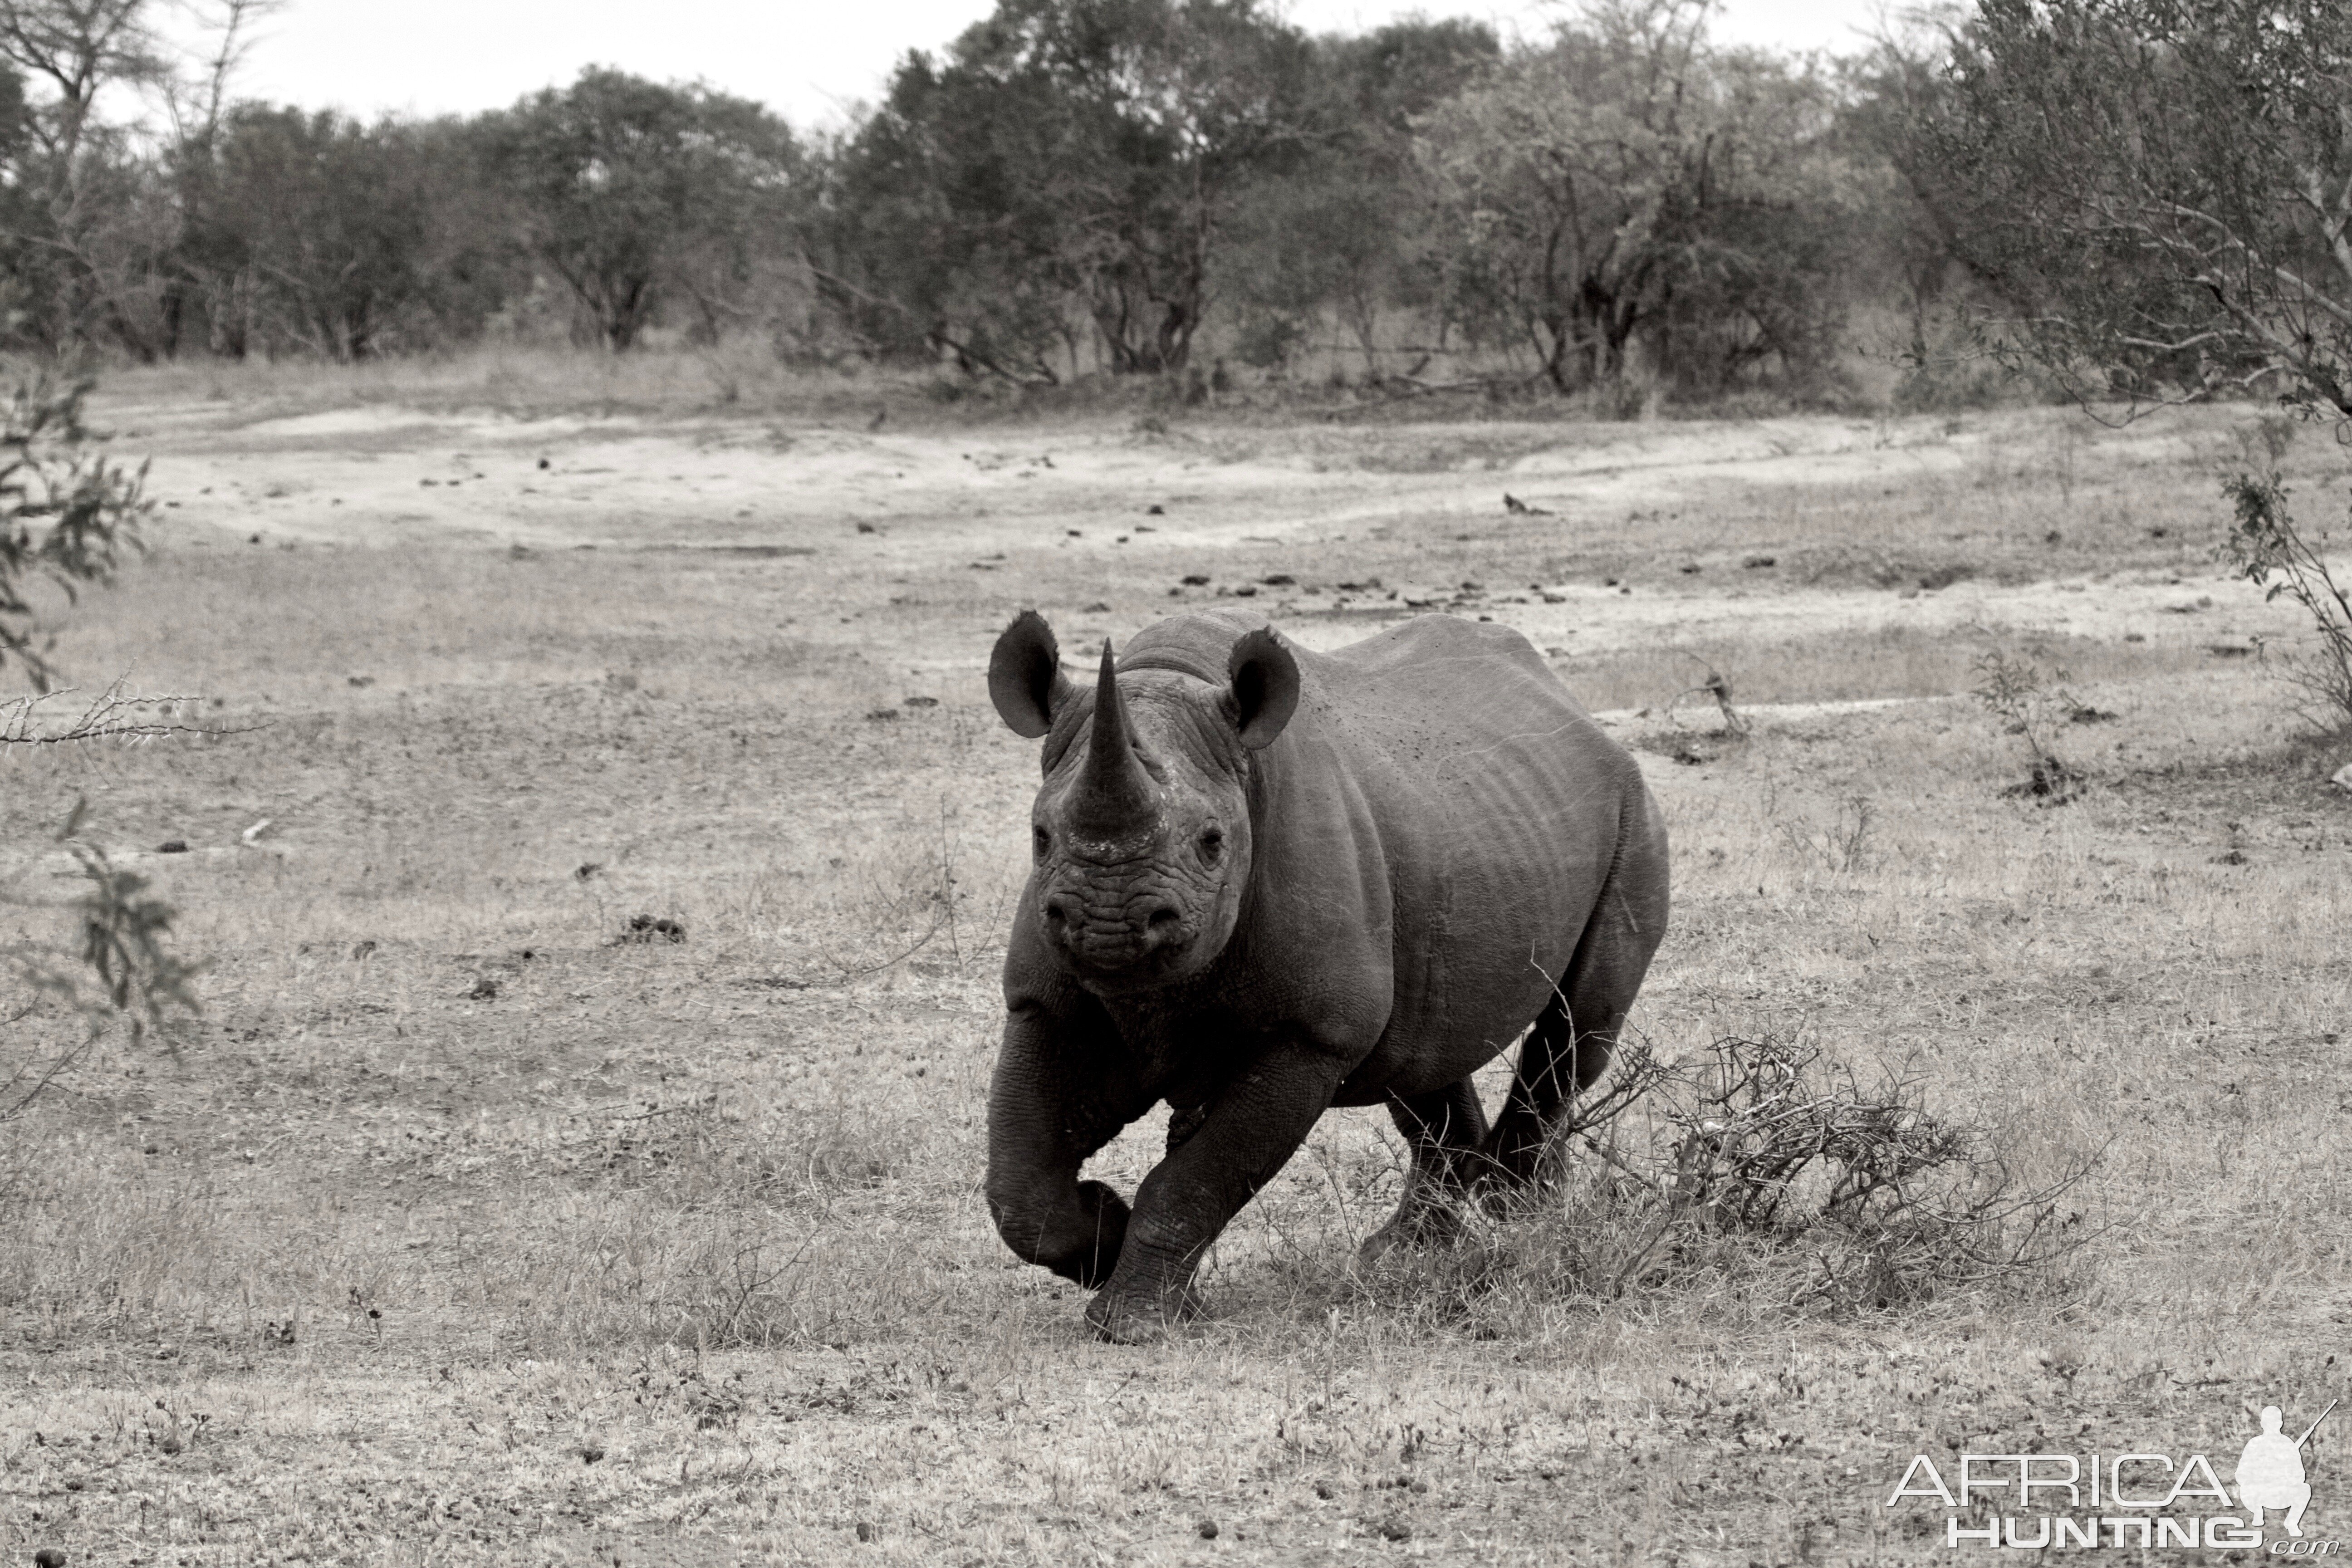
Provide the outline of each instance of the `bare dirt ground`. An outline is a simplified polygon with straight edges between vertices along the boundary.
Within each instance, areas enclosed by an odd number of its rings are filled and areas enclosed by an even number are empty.
[[[57,942],[72,885],[43,837],[87,794],[97,835],[179,904],[208,1013],[171,1048],[111,1044],[0,1135],[0,1544],[95,1562],[1911,1562],[1943,1555],[1941,1509],[1885,1503],[1911,1454],[2135,1447],[2233,1458],[2263,1402],[2305,1421],[2344,1388],[2342,1058],[2352,799],[2326,786],[2344,747],[2303,741],[2263,662],[2299,628],[2213,564],[2218,467],[2258,450],[2242,411],[2174,415],[2113,432],[2051,409],[1895,420],[1361,426],[1228,416],[960,424],[899,405],[873,421],[510,405],[122,377],[101,408],[163,502],[156,555],[71,616],[61,649],[79,676],[217,699],[218,742],[0,760],[0,942]],[[1161,1351],[1092,1343],[1075,1292],[1003,1252],[976,1192],[1003,921],[1022,873],[1034,752],[996,723],[979,679],[994,632],[1034,604],[1074,649],[1235,595],[1318,647],[1433,610],[1518,626],[1642,757],[1675,833],[1676,922],[1636,1017],[1668,1056],[1727,1033],[1801,1032],[1864,1070],[1894,1064],[2033,1174],[2095,1155],[2063,1268],[1875,1311],[1805,1302],[1801,1256],[1612,1292],[1570,1289],[1511,1251],[1467,1289],[1440,1259],[1402,1281],[1359,1279],[1349,1259],[1396,1193],[1385,1117],[1336,1113],[1222,1244],[1206,1277],[1215,1315]],[[2023,747],[1967,694],[1989,649],[2036,660],[2100,720],[2058,732],[2090,789],[2062,809],[2014,796]],[[2315,433],[2286,454],[2305,513],[2341,507],[2344,460]],[[2323,1429],[2311,1525],[2339,1531],[2352,1495]],[[1737,744],[1687,692],[1712,666],[1757,727]],[[1131,1186],[1160,1138],[1140,1126],[1099,1162]],[[635,914],[680,921],[684,942],[614,943]],[[36,1015],[8,1049],[53,1047],[66,1024]]]

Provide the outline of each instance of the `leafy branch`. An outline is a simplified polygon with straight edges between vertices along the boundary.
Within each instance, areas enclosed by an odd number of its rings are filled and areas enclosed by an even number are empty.
[[[2266,602],[2285,595],[2303,606],[2311,617],[2320,643],[2317,654],[2285,662],[2285,677],[2316,701],[2320,711],[2308,715],[2324,728],[2352,727],[2352,595],[2334,578],[2321,550],[2326,535],[2315,543],[2300,531],[2286,506],[2287,492],[2276,470],[2262,476],[2242,472],[2226,480],[2222,488],[2235,508],[2232,525],[2216,548],[2215,556],[2252,584],[2266,586]]]
[[[199,968],[177,956],[168,945],[177,910],[150,892],[147,879],[113,864],[103,849],[79,837],[87,811],[87,801],[78,801],[58,837],[79,864],[88,889],[75,904],[78,970],[66,970],[42,955],[14,953],[21,979],[37,997],[47,996],[81,1018],[86,1027],[79,1042],[50,1059],[13,1062],[0,1081],[0,1123],[21,1112],[119,1020],[127,1021],[133,1041],[166,1027],[174,1016],[196,1016],[202,1009],[192,985]],[[19,1022],[35,1009],[27,1005],[0,1022]]]
[[[132,470],[106,458],[100,437],[83,425],[82,404],[93,384],[83,382],[60,389],[45,375],[17,385],[0,420],[0,665],[13,656],[39,690],[47,691],[58,674],[47,657],[54,640],[36,646],[36,608],[26,594],[31,583],[46,580],[76,603],[81,585],[110,584],[126,553],[144,549],[140,529],[153,505],[142,493],[146,465]]]

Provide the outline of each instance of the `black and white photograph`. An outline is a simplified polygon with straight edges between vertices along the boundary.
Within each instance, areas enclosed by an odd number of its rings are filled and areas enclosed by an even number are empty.
[[[1868,1568],[2012,1560],[2227,1563],[2352,1556],[2352,8],[2334,0],[0,0],[0,1563],[30,1568],[1435,1565],[1455,1568]]]

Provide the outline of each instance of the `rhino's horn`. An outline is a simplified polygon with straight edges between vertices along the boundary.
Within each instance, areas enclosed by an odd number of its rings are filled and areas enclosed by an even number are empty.
[[[1130,833],[1153,813],[1157,796],[1150,779],[1134,752],[1116,677],[1112,645],[1107,638],[1097,684],[1088,752],[1076,791],[1073,814],[1087,827],[1105,837]]]

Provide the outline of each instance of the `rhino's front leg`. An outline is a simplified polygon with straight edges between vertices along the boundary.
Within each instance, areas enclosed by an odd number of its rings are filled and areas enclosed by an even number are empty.
[[[1287,1163],[1328,1104],[1346,1069],[1328,1053],[1300,1047],[1275,1051],[1256,1061],[1220,1094],[1195,1131],[1174,1147],[1139,1186],[1115,1271],[1087,1310],[1087,1319],[1106,1339],[1141,1343],[1162,1337],[1172,1322],[1198,1310],[1190,1282],[1201,1258],[1241,1207]]]
[[[1066,1011],[1028,1003],[1010,1007],[989,1101],[989,1162],[984,1191],[998,1233],[1015,1254],[1092,1289],[1112,1277],[1129,1221],[1128,1205],[1108,1184],[1076,1180],[1082,1163],[1151,1107],[1152,1098],[1142,1089],[1107,1018],[1080,1006]]]

